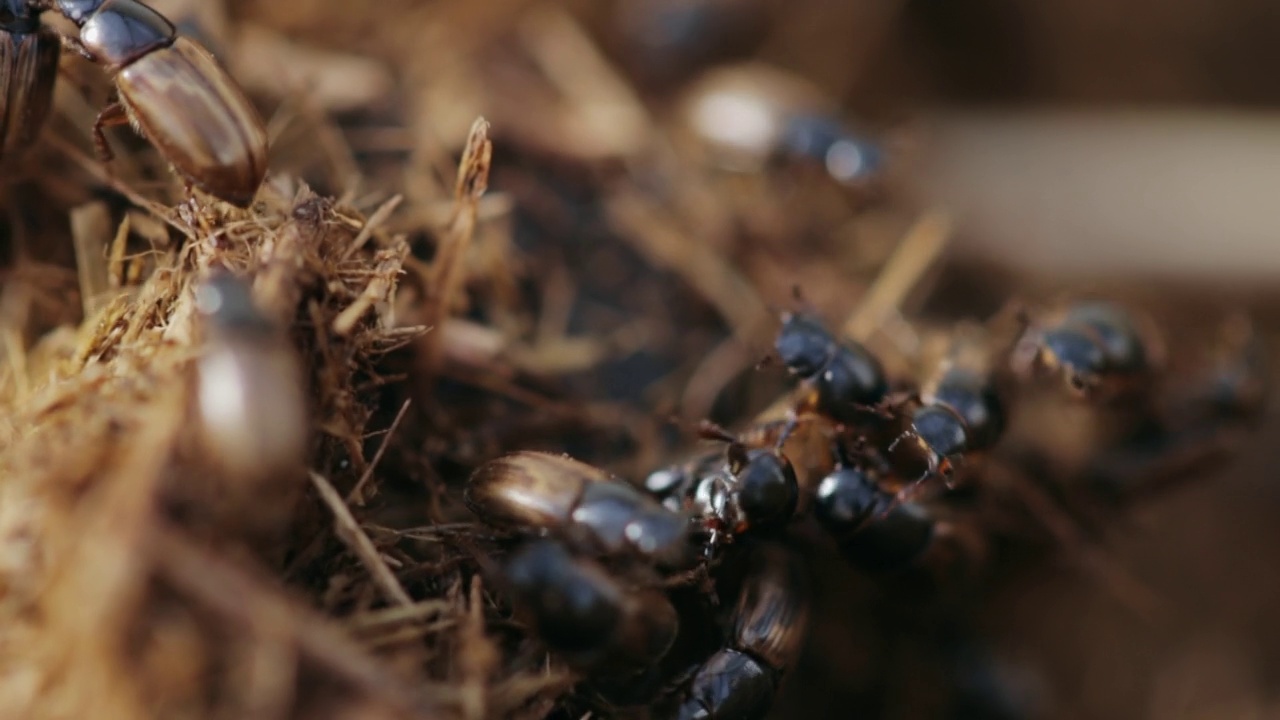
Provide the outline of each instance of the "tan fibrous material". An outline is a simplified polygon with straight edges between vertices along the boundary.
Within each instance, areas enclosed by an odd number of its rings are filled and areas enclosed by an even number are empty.
[[[479,606],[458,586],[438,600],[405,606],[401,620],[370,615],[350,628],[306,606],[296,589],[284,589],[271,570],[334,522],[309,489],[308,474],[348,489],[368,466],[362,445],[374,407],[364,388],[378,360],[424,329],[396,326],[390,315],[407,249],[402,239],[375,228],[352,250],[365,222],[362,212],[280,182],[275,183],[252,214],[224,206],[189,203],[168,220],[191,238],[152,257],[152,272],[133,284],[118,276],[90,279],[88,288],[115,288],[75,333],[48,333],[0,377],[5,422],[0,444],[0,718],[256,717],[363,718],[442,717],[470,702],[451,691],[400,682],[376,652],[386,631],[453,614],[462,617]],[[279,333],[219,327],[199,312],[197,289],[215,272],[228,272],[248,283],[254,307]],[[239,395],[247,418],[260,413],[254,440],[211,421],[206,399],[220,391]],[[496,687],[517,704],[555,679],[548,676],[533,685]],[[219,357],[237,359],[236,373],[209,376]],[[112,235],[85,225],[85,248]],[[108,263],[86,264],[89,274],[107,274]],[[347,333],[333,334],[332,323],[345,315]],[[450,621],[437,630],[443,639],[459,629]],[[376,552],[359,557],[381,564]]]

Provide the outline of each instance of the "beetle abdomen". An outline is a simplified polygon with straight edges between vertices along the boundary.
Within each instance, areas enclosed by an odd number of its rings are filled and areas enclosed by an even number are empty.
[[[61,51],[61,43],[56,33],[46,28],[39,28],[33,33],[0,33],[0,104],[0,160],[10,160],[16,157],[35,140],[50,110]]]
[[[201,190],[237,206],[248,207],[267,172],[267,136],[261,117],[238,86],[207,51],[187,39],[179,37],[172,46],[147,53],[121,70],[117,82],[121,101],[128,110],[132,121],[184,177]]]

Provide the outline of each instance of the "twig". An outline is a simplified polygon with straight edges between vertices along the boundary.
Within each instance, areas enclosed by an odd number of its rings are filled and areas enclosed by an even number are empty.
[[[486,688],[489,677],[501,660],[500,653],[485,633],[485,618],[481,576],[475,575],[471,580],[467,601],[467,614],[461,629],[466,639],[464,644],[465,650],[459,659],[462,677],[461,698],[465,716],[472,718],[486,718]]]
[[[446,613],[451,606],[443,600],[433,599],[418,602],[410,606],[387,608],[362,613],[351,618],[347,625],[353,630],[368,630],[408,622],[417,622]]]
[[[373,543],[360,527],[346,504],[328,480],[313,471],[309,471],[309,477],[324,501],[335,515],[335,533],[356,555],[387,598],[401,605],[408,606],[414,602],[382,559]]]
[[[919,218],[899,243],[855,311],[846,319],[841,332],[846,336],[864,343],[898,310],[941,255],[951,234],[951,219],[945,211],[934,209]]]
[[[107,294],[111,289],[109,279],[110,274],[102,252],[110,230],[111,219],[106,203],[92,202],[72,209],[70,216],[84,316],[90,317],[105,304]],[[128,233],[129,218],[126,214],[115,237]]]
[[[373,232],[385,222],[403,201],[403,195],[397,194],[385,202],[372,213],[364,223],[357,235],[342,255],[343,260],[349,259],[352,255],[365,245],[372,236]]]
[[[432,264],[428,278],[425,326],[438,327],[449,314],[449,310],[465,276],[465,260],[473,239],[478,217],[478,201],[487,188],[492,152],[492,144],[488,137],[489,123],[483,118],[478,118],[473,124],[459,166],[455,188],[454,211],[447,231],[442,235],[436,258]],[[439,343],[427,343],[427,365],[433,369],[438,365],[440,356]]]
[[[187,537],[173,529],[161,526],[154,529],[157,566],[177,587],[206,604],[212,611],[245,625],[256,626],[252,615],[266,612],[280,623],[278,631],[290,635],[302,653],[375,699],[401,712],[396,717],[412,717],[410,694],[401,686],[391,681],[389,675],[356,643],[329,621],[315,614],[309,609],[289,601],[264,582],[230,563],[224,558],[196,545]]]
[[[744,344],[750,344],[769,316],[769,311],[749,281],[728,263],[709,243],[694,241],[683,232],[675,221],[653,203],[635,191],[621,191],[608,199],[606,208],[610,218],[637,250],[655,266],[677,274],[709,302],[731,327],[734,337]]]
[[[366,503],[363,494],[363,488],[367,484],[389,445],[392,436],[405,416],[412,400],[406,400],[403,404],[390,425],[370,463],[346,498],[346,502],[362,506]]]
[[[354,330],[356,324],[371,307],[387,298],[392,291],[395,276],[401,272],[405,260],[408,255],[408,244],[402,241],[396,241],[393,246],[379,251],[377,262],[373,270],[374,276],[359,297],[334,318],[332,325],[333,332],[340,336],[345,336]]]
[[[548,79],[564,97],[573,111],[571,128],[577,130],[575,141],[620,156],[632,156],[644,147],[645,139],[653,136],[652,123],[644,104],[624,77],[609,61],[598,46],[568,11],[562,8],[543,5],[528,15],[520,26],[521,34],[532,58]]]
[[[193,231],[168,212],[168,208],[143,196],[121,181],[104,170],[99,162],[89,157],[73,144],[53,133],[49,133],[47,140],[93,176],[99,182],[118,192],[139,208],[144,208],[189,239],[194,239]]]

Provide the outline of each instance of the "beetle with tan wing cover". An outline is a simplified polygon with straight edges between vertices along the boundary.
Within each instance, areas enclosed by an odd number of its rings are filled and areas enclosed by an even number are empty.
[[[117,101],[104,109],[96,119],[93,130],[96,149],[105,163],[114,157],[103,132],[104,128],[127,123],[152,143],[188,184],[240,208],[251,204],[267,172],[268,142],[264,122],[241,88],[209,52],[193,40],[178,35],[172,22],[139,0],[26,0],[24,15],[35,21],[41,11],[56,10],[79,27],[79,38],[64,37],[62,42],[105,69],[114,82]]]

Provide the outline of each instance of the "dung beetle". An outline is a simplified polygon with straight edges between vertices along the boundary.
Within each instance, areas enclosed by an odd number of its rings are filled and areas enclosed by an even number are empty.
[[[1024,378],[1058,374],[1076,396],[1089,400],[1108,401],[1131,396],[1147,386],[1160,362],[1163,352],[1161,340],[1152,328],[1125,306],[1105,300],[1089,299],[1078,301],[1044,320],[1031,324],[1015,348],[1010,359],[1012,369]]]
[[[961,464],[990,449],[998,443],[1007,425],[1008,401],[1000,386],[997,367],[983,337],[982,341],[972,333],[958,332],[953,338],[951,350],[920,394],[920,405],[911,412],[909,428],[895,439],[887,449],[891,456],[901,447],[904,455],[923,458],[924,472],[914,486],[931,477],[942,476],[950,486],[955,484],[955,475]]]
[[[574,556],[554,539],[539,539],[522,546],[504,565],[502,580],[510,592],[517,614],[525,617],[541,641],[551,650],[575,665],[600,674],[635,671],[659,660],[673,644],[679,628],[679,619],[675,608],[662,592],[647,588],[628,588],[596,562]]]
[[[563,455],[534,451],[518,451],[485,463],[472,474],[464,494],[464,502],[478,517],[491,526],[507,529],[545,531],[556,534],[578,548],[606,555],[630,555],[651,560],[666,567],[682,567],[691,561],[690,518],[665,507],[636,488],[598,468]]]
[[[813,388],[815,396],[808,401],[817,412],[840,423],[855,424],[867,418],[867,411],[885,399],[889,392],[889,384],[881,363],[868,349],[852,341],[839,341],[817,318],[787,313],[775,341],[775,352],[790,374],[799,378]]]
[[[922,506],[912,502],[895,504],[893,495],[880,489],[874,471],[858,465],[838,467],[818,484],[814,504],[814,514],[820,525],[837,540],[841,551],[851,564],[871,573],[892,572],[909,566],[925,553],[934,540],[935,524]]]
[[[710,164],[735,172],[758,172],[772,168],[816,166],[835,182],[850,188],[862,188],[875,183],[889,164],[887,154],[879,142],[852,130],[840,119],[835,104],[818,88],[792,73],[763,63],[750,62],[712,68],[692,83],[681,106],[681,124]]]
[[[863,572],[875,576],[903,576],[935,588],[955,582],[967,583],[977,577],[986,564],[988,549],[986,537],[955,519],[943,515],[940,506],[901,501],[894,494],[881,489],[881,472],[859,462],[841,464],[819,483],[814,499],[813,512],[818,522],[835,541],[846,561]]]
[[[781,546],[763,543],[753,549],[747,574],[730,617],[727,643],[696,668],[668,714],[678,720],[717,718],[728,720],[756,720],[767,715],[784,674],[798,657],[807,629],[810,609],[809,582],[802,564]]]
[[[113,81],[117,100],[102,110],[94,122],[93,133],[96,150],[105,163],[114,158],[103,129],[128,123],[151,142],[188,184],[240,208],[251,204],[266,174],[268,142],[264,122],[241,88],[211,54],[199,44],[178,34],[170,20],[139,0],[27,0],[31,15],[54,9],[79,27],[79,38],[63,37],[65,44],[104,68]]]
[[[671,510],[691,510],[709,536],[706,550],[709,555],[724,541],[746,532],[772,531],[784,527],[796,513],[799,497],[799,487],[795,471],[790,461],[780,450],[786,439],[786,434],[780,436],[773,447],[748,447],[739,439],[713,423],[703,422],[698,429],[701,437],[726,443],[726,449],[712,451],[688,461],[654,471],[645,479],[644,488]]]
[[[47,118],[52,105],[53,92],[58,73],[61,50],[61,39],[55,31],[42,25],[39,19],[40,10],[31,8],[26,0],[0,0],[0,79],[3,83],[3,90],[0,94],[0,163],[14,161],[32,144]]]

